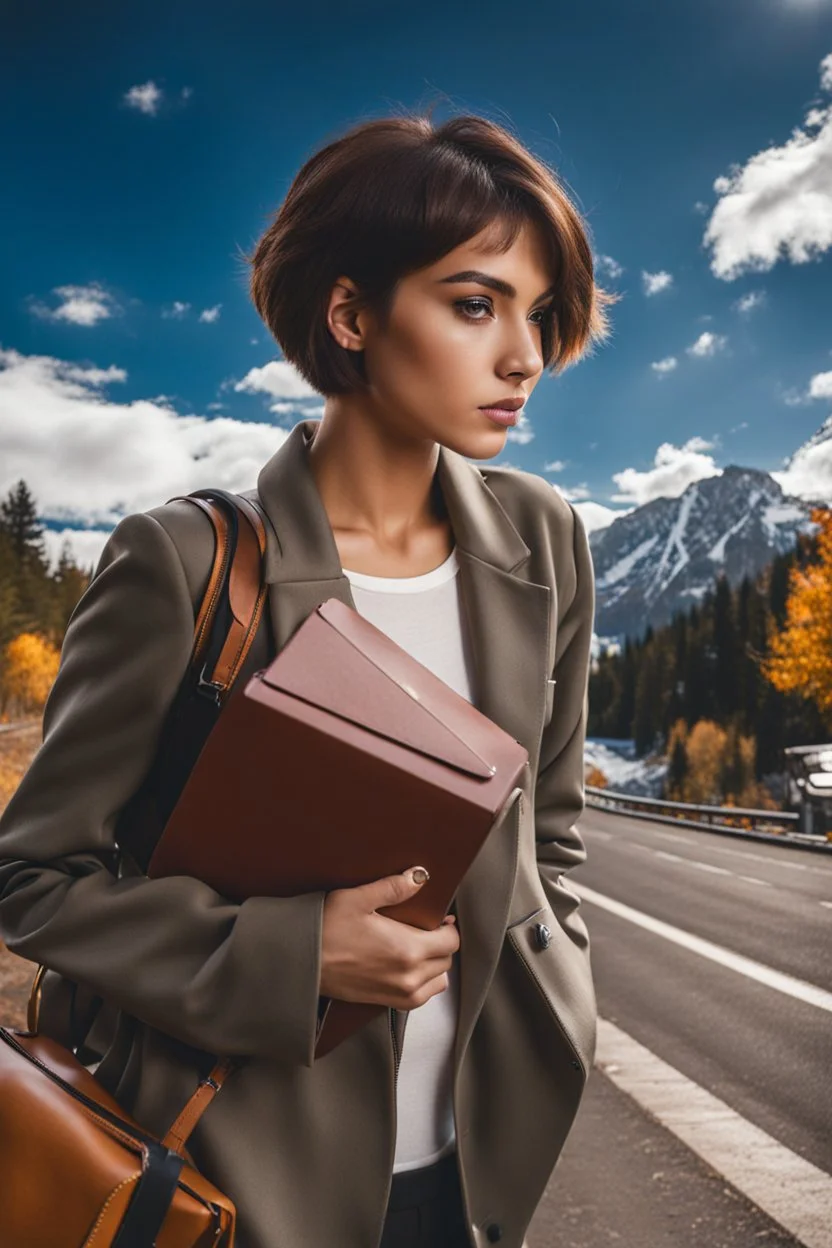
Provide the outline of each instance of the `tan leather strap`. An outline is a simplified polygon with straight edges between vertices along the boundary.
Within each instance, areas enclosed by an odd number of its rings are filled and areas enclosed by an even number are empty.
[[[36,970],[31,989],[27,1009],[27,1029],[32,1035],[37,1034],[40,1008],[42,981],[47,969],[46,965],[40,964]]]
[[[191,663],[192,667],[201,655],[208,634],[210,622],[216,609],[219,586],[228,550],[228,522],[225,513],[219,508],[210,505],[207,501],[193,496],[189,501],[201,507],[212,522],[215,532],[215,549],[213,565],[196,620]],[[186,496],[175,496],[181,498]]]
[[[211,1071],[202,1081],[180,1113],[162,1141],[163,1145],[179,1153],[183,1152],[186,1142],[201,1117],[228,1076],[240,1064],[235,1058],[224,1058],[217,1062]]]
[[[266,546],[265,524],[257,506],[242,496],[234,495],[239,514],[248,522],[238,524],[237,544],[228,579],[228,594],[233,619],[218,659],[212,672],[206,673],[206,679],[216,687],[220,700],[226,696],[245,660],[259,625],[267,594],[267,586],[262,580],[262,561]],[[218,604],[220,584],[229,552],[229,526],[224,510],[209,499],[186,495],[174,497],[200,505],[212,521],[216,537],[214,561],[196,623],[191,665],[196,666],[200,660]]]
[[[247,523],[239,525],[237,547],[231,567],[229,579],[229,599],[234,619],[214,671],[209,678],[227,689],[232,685],[254,639],[266,598],[267,586],[262,580],[262,561],[266,543],[265,527],[260,516],[248,502],[238,496],[237,500],[247,518]]]

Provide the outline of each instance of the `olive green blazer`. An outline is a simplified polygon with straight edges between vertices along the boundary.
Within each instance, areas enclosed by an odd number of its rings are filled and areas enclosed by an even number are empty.
[[[226,1082],[189,1141],[198,1168],[238,1204],[240,1248],[377,1248],[385,1215],[395,1140],[395,1073],[391,1021],[401,1034],[403,1012],[386,1011],[322,1059],[313,1057],[319,998],[323,890],[289,898],[254,897],[237,906],[192,877],[149,879],[118,866],[113,821],[150,766],[164,717],[190,659],[195,616],[213,557],[213,530],[202,510],[179,500],[126,516],[115,528],[66,631],[59,671],[45,707],[43,743],[0,820],[0,934],[12,952],[52,968],[44,980],[43,1025],[48,1030],[49,992],[70,978],[108,1003],[98,1020],[101,1081],[147,1129],[162,1135],[190,1095],[208,1054],[246,1055],[250,1059]],[[472,1245],[519,1248],[574,1121],[596,1050],[596,1009],[587,927],[563,875],[587,858],[576,822],[584,807],[583,754],[595,592],[586,532],[575,509],[540,476],[520,470],[476,465],[440,445],[437,475],[452,526],[475,671],[475,705],[526,747],[530,761],[522,776],[522,796],[490,833],[457,892],[460,999],[453,1083],[458,1157]],[[263,467],[248,497],[260,500],[270,522],[266,555],[267,607],[246,666],[250,673],[266,663],[267,626],[280,649],[316,606],[331,595],[356,608],[306,452],[319,421],[301,420]],[[541,921],[552,930],[548,945],[534,938]],[[302,835],[304,829],[284,827],[276,835]]]

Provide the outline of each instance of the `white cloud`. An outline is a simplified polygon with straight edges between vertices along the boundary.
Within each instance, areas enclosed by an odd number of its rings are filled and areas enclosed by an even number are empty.
[[[691,346],[686,348],[687,353],[696,357],[705,357],[714,355],[717,351],[723,349],[727,341],[725,336],[715,334],[709,331],[704,331]]]
[[[736,300],[733,305],[734,309],[743,314],[747,314],[763,305],[767,299],[764,290],[750,291]]]
[[[771,472],[771,476],[778,482],[786,493],[810,501],[820,500],[828,503],[832,502],[832,415],[830,415],[817,433],[799,448],[791,458],[784,470]]]
[[[651,363],[651,369],[660,376],[664,376],[675,369],[678,363],[676,357],[670,356],[658,361]]]
[[[559,460],[555,460],[544,464],[543,471],[550,472],[560,472],[566,467],[566,461]]]
[[[234,490],[251,489],[263,464],[287,437],[286,431],[267,423],[191,415],[179,416],[173,408],[145,398],[119,404],[96,389],[102,380],[125,380],[123,370],[84,368],[53,357],[24,354],[0,346],[0,497],[4,497],[20,477],[27,481],[42,519],[89,527],[72,545],[82,559],[96,557],[108,533],[123,515],[159,505],[174,495],[209,485]],[[57,537],[48,540],[61,546]]]
[[[221,304],[217,304],[210,308],[207,308],[202,311],[199,316],[199,322],[212,323],[219,319]]]
[[[597,255],[594,260],[594,264],[596,275],[607,274],[611,279],[616,279],[623,275],[624,269],[613,257],[606,255]]]
[[[658,497],[679,497],[691,482],[719,475],[723,471],[716,466],[712,456],[705,453],[713,447],[715,443],[694,435],[682,446],[678,447],[668,442],[662,443],[655,452],[654,467],[644,471],[629,467],[611,476],[621,492],[612,496],[613,501],[629,503],[639,506]]]
[[[809,397],[813,399],[819,398],[824,399],[832,398],[832,371],[828,372],[816,374],[811,378],[808,391]]]
[[[728,281],[746,272],[770,270],[781,257],[797,265],[818,258],[832,246],[832,104],[809,109],[801,126],[794,127],[790,138],[783,145],[769,147],[748,158],[744,165],[732,163],[729,175],[718,177],[712,185],[720,197],[707,224],[703,243],[712,250],[711,271],[718,277]],[[821,89],[832,92],[832,52],[820,62]]]
[[[250,369],[242,379],[232,385],[236,392],[267,394],[277,400],[289,400],[289,404],[281,410],[293,407],[295,400],[322,396],[313,389],[292,364],[284,360],[271,360],[265,365]],[[280,410],[276,403],[270,410]]]
[[[522,412],[517,413],[517,425],[507,430],[506,441],[522,445],[527,444],[534,439],[535,435],[533,428],[528,417]]]
[[[43,541],[48,562],[52,571],[56,568],[65,542],[69,548],[69,554],[80,568],[94,570],[111,530],[98,528],[80,529],[64,528],[60,529],[43,529]]]
[[[593,501],[575,502],[575,508],[584,524],[587,533],[606,528],[618,517],[628,514],[634,508],[614,509]]]
[[[565,498],[571,502],[578,500],[587,500],[590,494],[590,490],[586,483],[583,483],[570,487],[557,483],[549,483],[555,486]]]
[[[161,89],[151,80],[143,84],[132,86],[124,95],[123,99],[129,106],[147,115],[155,115],[160,105],[163,93]]]
[[[106,369],[67,364],[63,374],[66,379],[80,382],[90,386],[95,386],[112,382],[124,382],[127,378],[126,370],[113,365]]]
[[[823,400],[832,398],[832,371],[818,373],[812,376],[806,391],[798,391],[794,386],[785,391],[782,395],[784,403],[790,407],[810,405],[814,400],[819,399]]]
[[[175,300],[170,309],[163,309],[161,315],[163,319],[181,319],[191,307],[191,303]]]
[[[668,271],[658,271],[653,273],[643,270],[641,275],[643,286],[643,291],[647,296],[651,296],[669,288],[673,282],[673,277]]]
[[[97,283],[93,282],[87,285],[65,285],[54,288],[53,292],[63,301],[54,309],[36,302],[31,303],[32,312],[43,319],[58,322],[65,322],[85,327],[95,326],[99,321],[109,319],[121,311],[114,298]]]

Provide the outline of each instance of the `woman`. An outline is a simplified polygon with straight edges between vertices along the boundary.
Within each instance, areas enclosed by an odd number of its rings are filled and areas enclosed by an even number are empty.
[[[200,510],[180,500],[125,517],[113,532],[67,630],[59,673],[45,708],[43,745],[0,821],[0,934],[13,952],[44,964],[108,1003],[88,1040],[103,1055],[96,1076],[150,1130],[163,1135],[192,1090],[207,1053],[246,1056],[190,1136],[189,1149],[198,1167],[238,1204],[239,1248],[459,1248],[497,1242],[519,1248],[574,1119],[595,1052],[595,1005],[586,926],[561,876],[587,856],[575,822],[583,808],[583,751],[594,585],[586,533],[574,508],[541,477],[515,469],[474,467],[504,450],[508,418],[493,406],[525,404],[546,367],[561,372],[609,332],[583,223],[554,174],[503,128],[473,115],[435,126],[423,116],[365,122],[309,159],[250,258],[253,301],[287,358],[325,399],[323,419],[298,422],[247,493],[268,519],[268,608],[240,679],[264,665],[319,603],[333,595],[369,617],[525,746],[530,754],[519,798],[492,830],[457,892],[454,916],[430,933],[374,913],[419,887],[407,873],[354,888],[232,903],[191,877],[147,879],[118,850],[114,824],[151,763],[166,712],[189,663],[194,623],[214,552],[210,523]],[[319,1061],[313,1052],[319,1015],[329,997],[380,1002],[390,1008]]]

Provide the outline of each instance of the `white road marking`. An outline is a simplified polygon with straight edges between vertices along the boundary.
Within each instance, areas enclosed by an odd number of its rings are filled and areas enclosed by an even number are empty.
[[[697,868],[715,873],[733,876],[739,879],[765,886],[771,886],[771,882],[748,876],[735,872],[717,865],[675,854],[669,851],[657,850],[647,845],[643,845],[637,842],[631,842],[632,845],[652,853],[656,856],[669,860],[683,863]]]
[[[729,875],[736,874],[728,869],[716,865],[674,854],[668,851],[656,850],[651,851],[657,856],[683,863],[701,869],[710,871],[714,873]]]
[[[819,860],[811,864],[789,861],[785,854],[779,857],[754,851],[750,848],[750,842],[745,842],[749,847],[740,849],[733,846],[719,845],[709,842],[707,851],[739,856],[773,864],[779,868],[800,871],[811,870],[814,874],[823,873],[832,874],[832,869]],[[652,826],[646,821],[640,821],[638,830],[649,829],[650,835],[689,844],[697,844],[697,838],[685,836]],[[589,829],[589,835],[612,840],[612,833],[598,829]],[[620,843],[639,844],[620,835],[616,838]],[[818,854],[813,857],[819,858]]]
[[[778,858],[768,855],[739,849],[729,846],[720,846],[712,845],[708,847],[713,851],[739,856],[773,864],[780,869],[789,869],[801,871],[806,871],[810,869],[807,864],[788,861],[785,857]],[[820,863],[813,865],[812,870],[823,869]]]
[[[638,925],[687,949],[795,999],[832,1013],[832,993],[818,986],[779,971],[656,918],[607,896],[573,879],[569,881],[572,890],[585,900]]]
[[[599,1017],[595,1066],[760,1209],[798,1239],[805,1248],[832,1248],[832,1177],[792,1151],[734,1111],[731,1107],[664,1061],[611,1022]]]
[[[680,842],[688,844],[695,844],[693,838],[675,833],[667,832],[659,828],[651,829],[652,834],[663,839]]]

